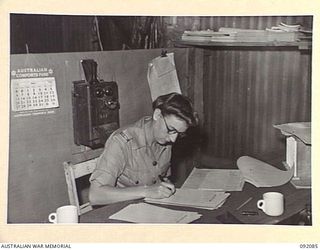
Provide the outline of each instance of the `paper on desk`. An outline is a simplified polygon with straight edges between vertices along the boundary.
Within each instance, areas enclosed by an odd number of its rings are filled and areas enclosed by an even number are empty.
[[[158,96],[166,94],[173,92],[181,93],[181,91],[178,79],[174,61],[174,53],[169,53],[164,57],[160,56],[155,58],[148,64],[148,68],[147,77],[150,89],[152,101],[154,101]]]
[[[181,211],[164,208],[144,203],[140,203],[136,204],[131,204],[127,206],[118,212],[110,216],[109,218],[112,219],[131,222],[136,223],[165,223],[169,224],[173,223],[184,224],[189,223],[200,218],[201,214],[194,212]]]
[[[244,183],[244,179],[240,170],[236,169],[202,169],[194,168],[182,186],[182,188],[204,189],[220,191],[241,191],[243,187]]]
[[[266,187],[279,186],[284,184],[291,180],[294,172],[293,167],[285,171],[278,169],[264,162],[254,158],[247,156],[241,156],[237,161],[238,168],[240,169],[246,181],[258,187]]]
[[[193,189],[185,188],[176,189],[176,192],[172,196],[163,199],[159,199],[145,198],[145,201],[150,203],[163,204],[188,207],[193,207],[212,210],[220,207],[225,201],[230,194],[222,192],[217,192],[210,190]]]

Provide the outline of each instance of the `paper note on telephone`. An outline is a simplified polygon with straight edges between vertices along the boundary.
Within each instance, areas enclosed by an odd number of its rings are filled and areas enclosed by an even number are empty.
[[[165,56],[160,56],[155,58],[148,64],[148,68],[147,77],[150,89],[152,101],[154,101],[158,96],[166,94],[173,92],[181,93],[181,91],[174,61],[174,53],[169,53]]]

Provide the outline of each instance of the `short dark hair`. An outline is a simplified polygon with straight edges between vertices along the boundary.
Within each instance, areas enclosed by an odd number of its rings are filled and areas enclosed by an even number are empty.
[[[160,96],[153,102],[152,107],[153,105],[153,110],[158,109],[156,108],[160,109],[163,116],[172,115],[174,115],[179,118],[185,121],[189,127],[197,126],[198,122],[198,117],[196,113],[194,111],[193,106],[191,100],[187,97],[181,94],[173,92],[165,95]]]

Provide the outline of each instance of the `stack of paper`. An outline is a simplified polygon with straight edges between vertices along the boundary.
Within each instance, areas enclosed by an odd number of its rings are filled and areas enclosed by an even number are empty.
[[[281,41],[292,42],[296,41],[297,37],[297,36],[296,32],[274,32],[273,30],[269,29],[265,30],[249,29],[229,28],[225,27],[221,27],[218,32],[221,32],[233,34],[235,40],[240,42],[260,42]]]
[[[302,26],[298,24],[296,25],[289,25],[281,22],[279,25],[271,27],[271,29],[266,28],[268,29],[265,30],[270,30],[279,32],[283,31],[281,32],[295,32],[299,31],[302,27]]]
[[[241,191],[243,187],[244,183],[244,179],[242,174],[240,170],[236,169],[202,169],[194,168],[181,188],[205,189],[219,191]]]
[[[150,203],[163,204],[188,207],[193,207],[212,210],[216,209],[223,205],[225,201],[230,194],[228,193],[211,191],[211,190],[192,189],[184,188],[180,188],[182,189],[177,189],[173,196],[172,194],[169,198],[159,199],[145,198],[145,201]]]
[[[173,223],[184,224],[189,223],[200,218],[201,214],[194,212],[181,211],[164,208],[144,203],[139,203],[137,204],[131,204],[109,217],[111,219],[131,222],[136,223],[166,223],[168,224]]]
[[[293,42],[297,40],[298,36],[298,29],[296,25],[291,26],[283,24],[276,27],[272,27],[271,29],[262,30],[254,29],[246,29],[223,27],[219,28],[218,32],[211,30],[190,31],[186,31],[182,34],[181,39],[183,41],[208,42],[267,42],[278,41]]]
[[[184,41],[199,41],[197,42],[214,41],[218,40],[221,41],[225,41],[227,42],[231,40],[234,40],[234,34],[230,33],[219,32],[215,32],[212,30],[203,30],[199,31],[184,31],[183,35],[181,36],[181,40]]]

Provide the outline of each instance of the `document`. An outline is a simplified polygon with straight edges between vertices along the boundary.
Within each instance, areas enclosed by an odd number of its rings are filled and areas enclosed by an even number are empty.
[[[150,89],[152,101],[154,101],[158,96],[166,94],[173,92],[181,93],[181,91],[174,61],[174,53],[169,53],[165,56],[160,56],[155,58],[148,64],[148,68],[147,77]]]
[[[185,188],[176,189],[176,192],[171,196],[167,198],[159,199],[145,198],[145,201],[150,203],[163,204],[188,207],[193,207],[212,210],[219,208],[225,201],[230,194],[222,192],[217,192],[210,190],[193,189]]]
[[[241,191],[243,187],[244,183],[244,179],[242,174],[240,170],[236,169],[202,169],[194,168],[181,188],[205,189],[219,191]]]
[[[196,212],[191,212],[175,210],[160,207],[144,203],[139,203],[137,204],[131,204],[127,206],[118,212],[110,216],[109,219],[125,221],[136,223],[163,223],[172,224],[170,223],[186,224],[198,219],[202,216]]]
[[[242,191],[245,182],[248,182],[257,187],[270,187],[283,185],[292,179],[294,172],[293,167],[285,171],[279,169],[271,165],[257,159],[247,156],[242,156],[237,161],[237,165],[239,169],[204,169],[194,168],[182,186],[182,188],[187,188],[207,190],[222,191],[226,192],[231,191]]]

